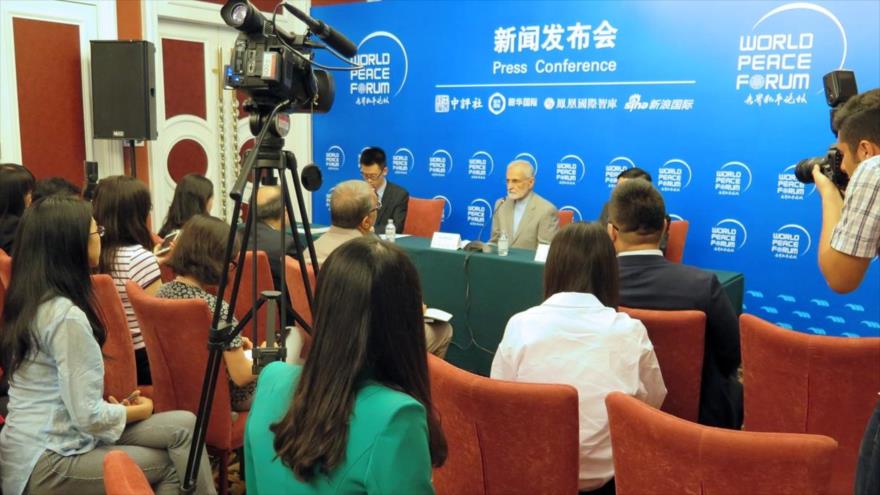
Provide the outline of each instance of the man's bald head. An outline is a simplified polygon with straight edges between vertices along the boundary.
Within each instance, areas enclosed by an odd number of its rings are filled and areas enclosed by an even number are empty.
[[[276,221],[280,221],[284,210],[281,195],[281,188],[278,186],[261,186],[257,192],[256,204],[257,206],[257,221],[265,222]]]
[[[334,188],[330,198],[331,218],[332,225],[342,228],[350,229],[357,228],[362,222],[374,209],[376,201],[376,193],[370,184],[362,180],[348,180],[340,183]]]

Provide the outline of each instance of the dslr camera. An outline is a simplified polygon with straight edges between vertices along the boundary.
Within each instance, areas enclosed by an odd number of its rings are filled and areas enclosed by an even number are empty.
[[[801,183],[814,183],[812,172],[814,165],[818,165],[822,173],[827,177],[842,191],[846,188],[849,178],[841,169],[842,155],[836,147],[832,146],[824,156],[808,158],[798,162],[795,168],[795,176]],[[826,101],[830,108],[830,123],[832,131],[836,137],[838,132],[834,125],[834,117],[838,109],[850,98],[858,94],[855,76],[852,71],[837,70],[824,75],[823,80]]]

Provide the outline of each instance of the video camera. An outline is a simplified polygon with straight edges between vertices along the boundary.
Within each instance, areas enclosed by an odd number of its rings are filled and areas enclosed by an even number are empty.
[[[289,34],[269,21],[247,0],[231,0],[221,8],[221,15],[226,24],[242,32],[236,40],[230,64],[225,69],[225,78],[227,86],[245,91],[258,109],[270,108],[283,101],[290,100],[290,104],[279,111],[285,113],[327,113],[334,102],[335,89],[333,78],[327,71],[312,68],[313,48],[323,48],[323,45],[310,42],[306,36]],[[295,15],[300,14],[311,20],[307,15],[288,5],[283,5]]]
[[[849,178],[841,169],[842,155],[836,147],[830,146],[825,156],[808,158],[798,162],[795,168],[795,176],[801,183],[814,183],[812,172],[815,165],[819,165],[820,171],[834,183],[839,189],[844,190],[848,184]],[[853,71],[837,70],[824,75],[823,79],[826,101],[831,108],[830,113],[830,125],[832,131],[836,137],[839,130],[835,128],[834,119],[836,112],[845,102],[858,93],[855,77]]]

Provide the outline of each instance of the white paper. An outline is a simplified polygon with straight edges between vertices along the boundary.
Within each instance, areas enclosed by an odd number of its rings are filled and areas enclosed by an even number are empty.
[[[459,233],[451,233],[435,232],[433,235],[430,247],[436,249],[453,250],[457,250],[459,249],[461,238]]]
[[[310,231],[311,231],[312,234],[323,234],[329,231],[330,226],[327,226],[323,227],[311,227]],[[305,232],[304,228],[300,227],[297,229],[300,234],[305,234]]]
[[[453,315],[445,311],[435,308],[429,308],[425,311],[424,318],[427,321],[435,321],[448,322],[452,319]]]
[[[538,262],[545,263],[549,252],[550,244],[538,244],[538,246],[535,255],[534,261]]]
[[[409,234],[396,234],[395,237],[395,239],[400,239],[412,236]],[[384,240],[388,240],[387,239],[385,234],[379,234],[380,239]]]

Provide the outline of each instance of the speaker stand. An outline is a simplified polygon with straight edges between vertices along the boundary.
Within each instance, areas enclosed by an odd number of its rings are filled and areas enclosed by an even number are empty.
[[[129,140],[130,148],[130,173],[132,177],[136,178],[137,176],[136,156],[135,141],[134,139]]]

